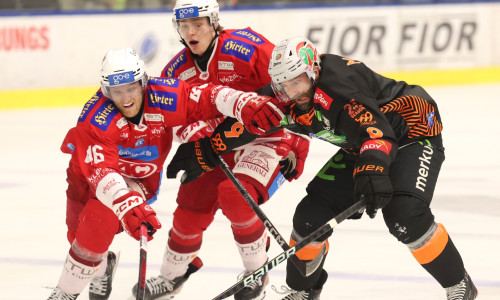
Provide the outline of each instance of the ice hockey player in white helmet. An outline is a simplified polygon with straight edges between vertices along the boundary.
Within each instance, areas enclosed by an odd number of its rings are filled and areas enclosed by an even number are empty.
[[[232,108],[244,111],[238,118],[250,132],[258,134],[276,127],[307,134],[340,147],[338,151],[328,158],[326,164],[308,185],[305,195],[294,211],[291,244],[295,244],[356,202],[363,201],[367,204],[365,212],[372,219],[380,211],[388,230],[396,239],[407,247],[415,259],[443,288],[443,300],[475,300],[478,292],[465,267],[461,256],[443,224],[438,223],[430,207],[441,166],[445,157],[442,135],[443,126],[436,102],[421,86],[408,84],[385,77],[373,71],[360,61],[332,54],[319,55],[317,50],[309,40],[298,37],[284,40],[277,44],[271,56],[268,69],[273,83],[262,90],[262,94],[275,97],[270,101],[286,115],[281,121],[268,107],[259,108],[257,113],[245,109],[247,104],[236,103]],[[286,300],[301,299],[318,300],[329,275],[324,268],[326,257],[332,253],[328,239],[332,232],[311,243],[296,253],[297,257],[306,264],[306,277],[288,259],[286,279],[288,286]],[[364,215],[357,212],[350,219],[359,219]],[[373,254],[368,247],[366,253],[368,257]],[[329,300],[334,295],[324,295]],[[380,261],[379,255],[372,258]]]
[[[213,221],[215,213],[220,209],[230,222],[237,250],[240,254],[243,266],[242,276],[246,276],[262,266],[268,259],[266,248],[269,237],[264,224],[250,208],[237,189],[220,168],[216,169],[190,182],[184,181],[179,190],[177,200],[178,206],[174,214],[174,221],[171,229],[159,275],[148,279],[147,290],[148,299],[157,299],[178,293],[189,273],[189,265],[199,259],[197,255],[202,245],[203,233]],[[268,63],[274,45],[263,36],[250,28],[234,29],[224,29],[219,22],[219,6],[215,0],[178,0],[174,6],[173,17],[173,25],[185,47],[165,67],[162,72],[162,77],[171,78],[179,78],[188,82],[222,84],[241,91],[253,92],[269,84],[271,80],[267,71]],[[308,150],[309,138],[279,130],[235,151],[222,155],[237,177],[258,204],[263,204],[269,199],[272,192],[271,187],[276,182],[283,183],[283,176],[291,181],[301,175]],[[210,137],[216,137],[214,130],[217,125],[228,126],[226,132],[242,127],[236,120],[219,118],[205,122],[198,122],[182,127],[176,131],[180,142],[187,143],[195,141],[203,143]],[[250,284],[235,295],[236,300],[260,299],[264,297],[269,278],[266,274]],[[236,130],[233,140],[242,140],[241,132]],[[180,149],[171,161],[175,162],[178,154],[184,152]],[[279,153],[279,149],[285,150]]]

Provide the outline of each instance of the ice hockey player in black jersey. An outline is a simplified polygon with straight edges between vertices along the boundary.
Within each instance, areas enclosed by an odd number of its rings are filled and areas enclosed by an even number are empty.
[[[477,290],[466,271],[461,257],[444,226],[436,221],[430,206],[441,165],[445,158],[441,132],[443,128],[436,103],[422,87],[384,77],[374,72],[361,62],[352,59],[331,54],[319,55],[313,44],[305,38],[290,38],[277,44],[272,54],[269,67],[272,83],[259,93],[276,97],[239,97],[234,100],[234,115],[252,134],[260,134],[275,127],[283,126],[295,132],[312,136],[339,146],[340,150],[331,157],[307,187],[307,194],[296,207],[290,244],[294,244],[360,199],[366,200],[366,214],[372,219],[380,209],[390,233],[408,247],[418,263],[433,276],[445,290],[447,300],[471,300],[477,298]],[[282,299],[319,299],[322,288],[328,276],[323,267],[329,249],[328,236],[323,236],[297,253],[298,257],[307,264],[308,276],[304,277],[292,263],[287,264],[287,283],[292,290]],[[190,172],[194,170],[195,161],[191,159]],[[362,214],[357,213],[351,219],[361,218]],[[177,162],[175,168],[182,165]]]
[[[444,226],[436,221],[430,206],[440,168],[445,156],[441,133],[443,127],[436,103],[422,87],[384,77],[374,72],[361,62],[348,58],[330,54],[320,55],[309,40],[301,38],[291,38],[283,41],[276,46],[272,55],[269,70],[272,80],[272,89],[277,98],[286,109],[288,128],[338,145],[341,149],[329,159],[307,188],[307,194],[297,207],[293,219],[292,244],[297,242],[362,197],[366,200],[366,212],[372,219],[380,208],[384,219],[391,234],[408,247],[418,263],[433,276],[445,290],[448,300],[471,300],[476,298],[477,290],[466,271],[461,257]],[[325,236],[298,252],[298,257],[308,263],[308,269],[315,270],[307,277],[303,277],[291,262],[287,266],[287,283],[294,291],[283,299],[319,299],[320,291],[328,276],[323,266],[328,250],[328,241]],[[249,128],[257,133],[254,125]]]

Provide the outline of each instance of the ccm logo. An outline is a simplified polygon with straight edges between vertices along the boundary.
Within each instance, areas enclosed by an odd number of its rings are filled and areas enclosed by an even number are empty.
[[[121,204],[117,207],[116,212],[121,213],[122,213],[128,209],[130,207],[132,207],[137,206],[133,204],[139,204],[143,201],[142,200],[141,198],[136,196],[137,197],[131,197],[127,199]]]

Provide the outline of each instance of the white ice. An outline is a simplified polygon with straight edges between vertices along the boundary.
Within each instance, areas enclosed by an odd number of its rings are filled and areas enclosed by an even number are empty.
[[[0,157],[0,271],[0,300],[21,300],[46,299],[57,282],[69,247],[66,237],[65,214],[65,172],[69,156],[60,152],[59,148],[66,131],[76,123],[80,107],[68,108],[0,111],[0,125],[3,144]],[[447,157],[442,169],[432,206],[437,221],[444,224],[461,254],[467,269],[479,290],[479,300],[500,300],[500,198],[499,194],[500,146],[499,126],[500,100],[500,84],[476,85],[437,87],[427,89],[438,103],[444,125],[444,139]],[[325,266],[329,273],[329,279],[324,288],[321,299],[372,299],[397,300],[445,299],[444,291],[422,267],[418,265],[406,247],[389,234],[380,215],[373,220],[365,217],[357,221],[347,221],[339,225],[330,241],[331,248]],[[204,267],[190,278],[176,299],[211,299],[236,282],[236,277],[243,269],[234,243],[229,223],[220,212],[214,222],[206,232],[200,256],[204,262]],[[291,219],[296,205],[305,193],[305,187],[309,181],[337,149],[328,143],[314,140],[304,173],[299,181],[285,184],[262,209],[287,240],[291,231]],[[110,299],[119,300],[128,299],[138,276],[139,243],[125,234],[119,234],[111,246],[111,250],[122,252]],[[154,206],[164,226],[148,245],[148,275],[158,275],[174,208],[178,180],[164,180],[159,199]],[[284,284],[285,269],[282,263],[270,272],[271,282],[267,289],[267,299],[280,299],[279,295],[271,290],[271,285],[280,286]],[[276,242],[272,241],[269,255],[273,257],[282,251]],[[88,289],[84,289],[79,299],[88,299]]]

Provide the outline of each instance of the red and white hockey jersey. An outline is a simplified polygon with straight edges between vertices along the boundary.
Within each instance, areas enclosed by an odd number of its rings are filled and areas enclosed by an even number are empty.
[[[71,185],[76,178],[87,181],[90,188],[78,188],[86,199],[70,199],[85,203],[89,197],[95,197],[97,187],[101,179],[107,175],[114,172],[126,177],[135,179],[145,191],[146,199],[154,201],[159,188],[163,165],[171,148],[172,140],[172,127],[221,116],[209,97],[214,85],[192,85],[177,79],[155,78],[150,76],[144,95],[144,107],[142,119],[139,125],[135,125],[122,116],[112,101],[104,96],[100,90],[85,104],[79,116],[77,125],[68,132],[61,147],[62,152],[72,154],[68,172],[68,181]]]

